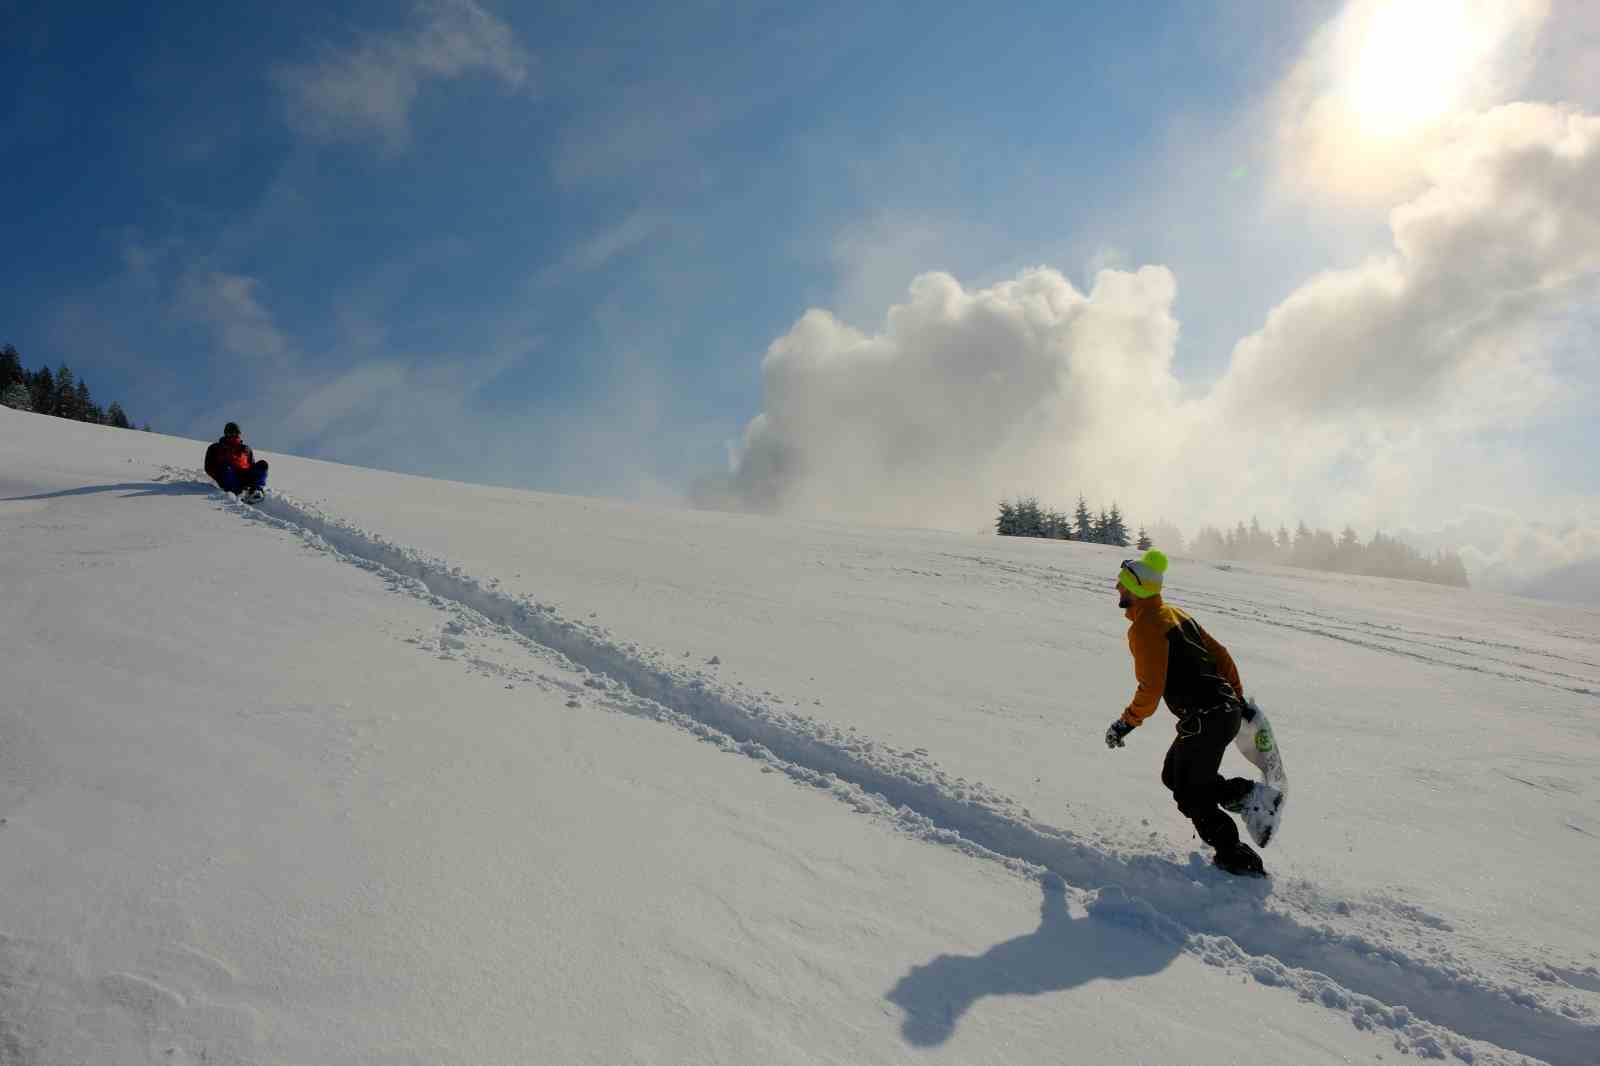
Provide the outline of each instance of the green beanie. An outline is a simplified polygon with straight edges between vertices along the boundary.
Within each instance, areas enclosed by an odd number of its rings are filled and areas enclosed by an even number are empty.
[[[1168,559],[1160,550],[1152,549],[1139,560],[1123,560],[1119,574],[1119,583],[1135,597],[1143,599],[1158,595],[1161,591],[1164,574],[1168,566]]]

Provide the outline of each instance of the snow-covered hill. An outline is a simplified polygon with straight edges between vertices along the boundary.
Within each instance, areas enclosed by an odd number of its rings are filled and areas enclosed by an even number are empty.
[[[1156,777],[1172,726],[1164,712],[1114,753],[1100,739],[1133,687],[1113,583],[1119,554],[1095,546],[768,520],[452,484],[269,454],[274,494],[254,510],[213,491],[197,470],[204,444],[0,411],[0,1063],[1302,1063],[1376,1061],[1403,1052],[1485,1062],[1600,1063],[1600,925],[1593,916],[1600,833],[1600,612],[1431,586],[1175,559],[1167,589],[1234,652],[1250,692],[1273,714],[1295,789],[1281,839],[1265,852],[1271,882],[1236,881],[1212,870]]]

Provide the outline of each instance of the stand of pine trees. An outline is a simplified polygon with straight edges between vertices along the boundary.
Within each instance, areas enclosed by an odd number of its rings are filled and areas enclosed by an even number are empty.
[[[1126,547],[1130,545],[1129,531],[1117,505],[1113,503],[1109,511],[1101,509],[1097,515],[1091,513],[1084,498],[1080,496],[1073,516],[1043,509],[1034,497],[1020,498],[1012,502],[1002,501],[995,531],[1000,535],[1081,541]],[[1141,528],[1138,535],[1141,549],[1149,549],[1149,538]]]
[[[17,349],[9,343],[0,348],[0,405],[19,410],[36,412],[74,420],[123,428],[134,428],[119,403],[113,402],[104,409],[92,399],[87,383],[77,379],[69,367],[63,365],[53,373],[47,366],[33,373],[24,367]]]
[[[1314,531],[1301,522],[1293,535],[1283,526],[1274,534],[1264,530],[1254,518],[1248,527],[1241,521],[1228,533],[1206,526],[1187,547],[1190,553],[1212,559],[1253,562],[1372,576],[1403,578],[1468,588],[1468,576],[1458,553],[1440,552],[1429,558],[1401,541],[1378,532],[1364,545],[1353,528],[1346,526],[1338,538],[1323,530]],[[1081,495],[1073,516],[1042,508],[1035,497],[1000,502],[996,530],[998,535],[1081,541],[1127,547],[1131,544],[1126,523],[1116,504],[1094,515]],[[1161,547],[1174,553],[1185,548],[1177,530],[1158,522],[1158,529],[1169,542]],[[1141,526],[1134,544],[1140,551],[1149,550],[1153,540]]]

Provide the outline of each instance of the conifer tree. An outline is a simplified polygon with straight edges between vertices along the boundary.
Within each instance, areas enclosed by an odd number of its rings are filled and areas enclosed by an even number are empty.
[[[1002,500],[999,505],[999,514],[996,524],[996,534],[1003,536],[1017,536],[1017,527],[1016,508],[1012,503]]]
[[[1035,497],[1026,497],[1018,501],[1017,509],[1018,535],[1030,537],[1040,537],[1043,533],[1042,513],[1038,501]]]
[[[83,421],[102,425],[105,421],[105,412],[99,405],[93,402],[86,382],[80,379],[77,386],[75,404],[78,418]]]
[[[55,379],[48,367],[44,367],[34,374],[30,383],[32,398],[32,410],[41,413],[52,413],[55,401]]]
[[[20,356],[16,348],[9,343],[0,348],[0,394],[19,383],[27,384],[27,375],[21,363]]]
[[[59,417],[76,420],[81,416],[78,404],[79,397],[76,379],[69,367],[64,364],[58,368],[55,378],[54,404],[49,412]]]
[[[1129,539],[1123,517],[1117,504],[1113,502],[1111,509],[1107,518],[1106,543],[1125,548],[1129,546]]]
[[[1084,497],[1080,494],[1075,512],[1074,521],[1074,539],[1086,542],[1094,542],[1094,526],[1092,518]]]

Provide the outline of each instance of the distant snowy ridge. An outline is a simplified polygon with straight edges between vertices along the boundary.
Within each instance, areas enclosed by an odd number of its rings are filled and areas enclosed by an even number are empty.
[[[1373,904],[1331,899],[1307,881],[1267,886],[1230,879],[1197,859],[1128,846],[1039,823],[1014,801],[988,787],[944,774],[922,751],[900,751],[754,698],[638,645],[619,642],[601,625],[570,620],[548,605],[502,593],[456,567],[349,524],[293,497],[275,495],[254,508],[226,499],[239,515],[285,530],[338,557],[383,575],[394,586],[467,620],[454,631],[467,637],[474,625],[505,631],[541,653],[555,652],[592,675],[588,687],[605,694],[608,707],[673,723],[724,748],[747,755],[800,782],[827,790],[857,810],[884,818],[916,837],[1004,863],[1042,879],[1061,878],[1098,918],[1144,929],[1211,963],[1348,1014],[1359,1027],[1392,1030],[1397,1048],[1423,1055],[1452,1054],[1466,1062],[1522,1062],[1528,1054],[1558,1066],[1596,1062],[1584,1049],[1600,1045],[1600,1030],[1580,1007],[1556,1001],[1562,986],[1535,960],[1499,959],[1497,976],[1455,963],[1448,953],[1449,925],[1392,905],[1372,923]],[[198,472],[168,468],[168,477],[204,482]],[[1536,676],[1502,675],[1548,685]]]

